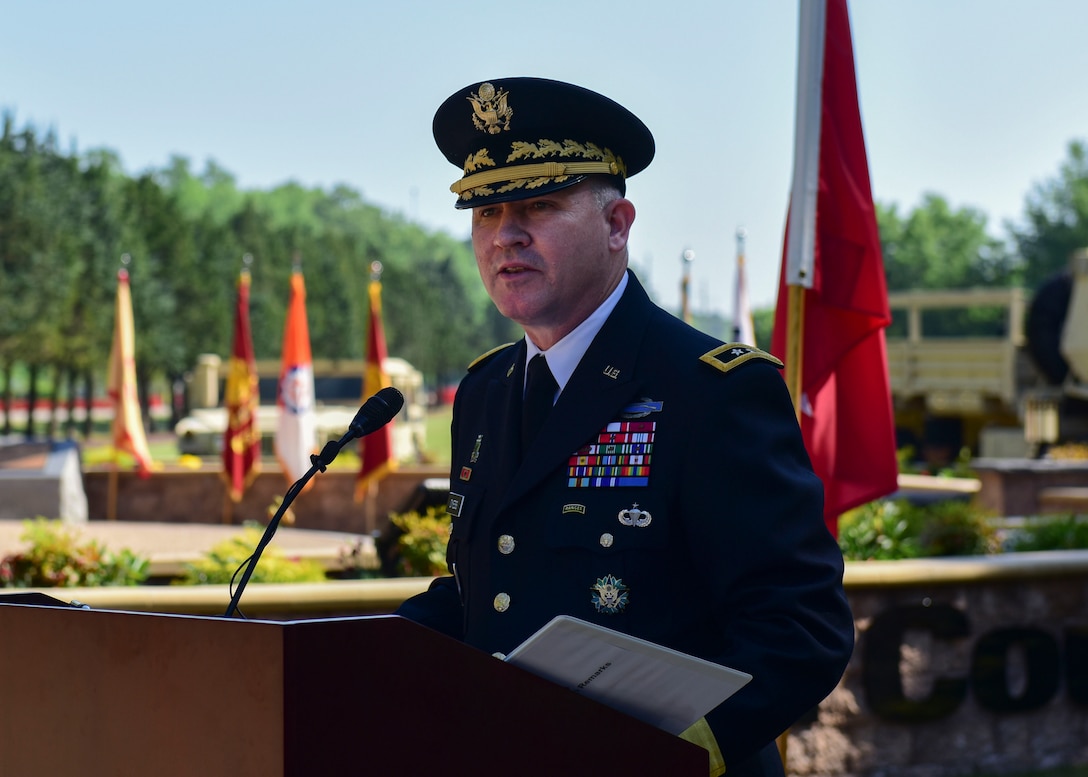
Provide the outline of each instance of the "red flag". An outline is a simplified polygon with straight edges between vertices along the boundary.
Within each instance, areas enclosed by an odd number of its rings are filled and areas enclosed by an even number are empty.
[[[152,464],[139,404],[136,379],[134,322],[128,271],[123,268],[118,271],[118,285],[115,310],[115,326],[109,362],[107,390],[114,406],[114,414],[112,424],[112,441],[115,453],[126,452],[134,456],[140,477],[149,477]]]
[[[370,307],[366,351],[366,364],[363,385],[363,401],[392,384],[384,367],[387,351],[382,323],[381,302],[381,282],[374,277],[370,282],[368,290]],[[377,482],[389,472],[396,469],[396,461],[393,450],[392,421],[360,440],[361,469],[356,484],[356,498],[362,498],[371,483]]]
[[[261,438],[257,417],[259,406],[258,378],[249,317],[249,308],[251,277],[247,269],[240,274],[237,286],[238,290],[234,322],[233,342],[225,390],[225,401],[228,419],[223,448],[224,475],[232,502],[239,502],[260,468]]]
[[[296,268],[291,277],[291,289],[282,348],[282,358],[277,393],[279,414],[275,445],[277,456],[286,477],[292,483],[304,476],[310,466],[310,455],[316,451],[316,416],[313,365],[305,303],[305,286],[302,271]]]
[[[847,0],[801,2],[797,120],[794,176],[771,350],[785,361],[809,456],[825,487],[825,522],[836,535],[838,516],[847,510],[897,490],[895,434],[883,331],[891,319],[857,95]]]

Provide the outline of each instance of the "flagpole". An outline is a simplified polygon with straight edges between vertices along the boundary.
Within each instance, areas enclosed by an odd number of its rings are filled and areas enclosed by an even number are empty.
[[[377,491],[380,478],[376,477],[367,478],[363,499],[364,525],[372,529],[377,527]],[[380,261],[374,260],[370,266],[370,283],[368,287],[368,296],[371,307],[371,321],[370,326],[374,326],[375,318],[373,307],[377,296],[369,293],[370,290],[375,288],[374,284],[380,284],[384,267]],[[384,365],[378,364],[379,372],[379,383],[381,383],[381,376]],[[365,386],[366,381],[364,377],[364,402],[366,392],[370,387]],[[361,439],[359,446],[365,446],[365,440]],[[360,454],[365,453],[361,447]],[[376,353],[373,358],[379,358]],[[368,336],[373,333],[368,332]]]
[[[796,109],[794,149],[794,174],[787,227],[784,271],[787,288],[787,323],[785,353],[786,379],[798,421],[801,417],[803,386],[803,363],[805,291],[814,283],[817,202],[819,186],[819,170],[825,35],[827,10],[827,0],[799,3],[799,18]]]
[[[788,297],[785,369],[785,379],[794,407],[796,417],[800,422],[801,416],[802,382],[803,373],[804,315],[805,287],[800,285],[788,285],[787,290]]]
[[[108,483],[107,506],[107,520],[115,522],[117,515],[118,469],[118,463],[116,454],[115,452],[113,463],[109,473]]]
[[[690,282],[690,268],[695,256],[695,252],[690,249],[685,249],[682,253],[681,257],[683,270],[682,272],[681,291],[681,308],[682,318],[687,324],[692,324],[692,316],[690,308],[689,296]]]
[[[745,339],[742,334],[743,325],[741,320],[741,297],[742,291],[740,286],[743,270],[744,261],[746,232],[743,227],[738,227],[735,233],[736,245],[736,264],[734,278],[734,289],[732,335],[730,339],[734,342],[741,342]]]
[[[746,276],[745,244],[747,236],[747,230],[742,226],[737,228],[735,235],[736,239],[736,258],[733,303],[732,341],[755,346],[757,341],[754,329],[754,323],[748,299]]]
[[[807,289],[813,286],[815,269],[816,217],[819,183],[819,168],[826,17],[828,0],[809,1],[799,0],[797,82],[794,151],[794,171],[786,230],[782,274],[786,289],[786,318],[784,351],[785,378],[797,420],[801,424],[804,377],[802,360],[805,330],[805,297]],[[781,762],[786,768],[790,730],[786,729],[776,740]]]

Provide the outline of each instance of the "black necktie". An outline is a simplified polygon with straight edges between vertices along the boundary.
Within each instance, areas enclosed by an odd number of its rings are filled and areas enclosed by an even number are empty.
[[[527,378],[522,417],[522,453],[523,457],[542,426],[552,407],[558,386],[542,353],[538,353],[527,365]]]

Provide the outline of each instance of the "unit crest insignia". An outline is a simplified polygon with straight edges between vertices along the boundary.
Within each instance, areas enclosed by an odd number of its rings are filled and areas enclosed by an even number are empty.
[[[590,588],[593,592],[591,600],[597,611],[604,614],[616,614],[624,610],[628,602],[628,588],[621,580],[613,575],[607,575],[602,578],[598,578],[595,585]]]
[[[501,89],[496,90],[492,83],[486,82],[481,84],[477,93],[471,94],[467,99],[472,103],[473,109],[472,122],[477,129],[492,134],[497,134],[504,130],[508,130],[510,121],[513,115],[513,109],[508,106],[508,92]]]

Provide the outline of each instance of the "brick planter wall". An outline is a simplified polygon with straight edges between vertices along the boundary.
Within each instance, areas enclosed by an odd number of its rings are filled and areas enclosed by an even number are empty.
[[[855,653],[840,686],[821,704],[812,721],[794,727],[788,742],[788,772],[797,776],[960,777],[978,772],[1031,771],[1071,765],[1088,765],[1088,551],[1011,554],[991,558],[849,563],[846,581],[857,630]]]
[[[269,510],[290,486],[278,470],[260,472],[240,503],[227,507],[226,487],[220,471],[209,466],[198,470],[175,469],[157,473],[143,480],[133,472],[118,472],[116,519],[135,521],[218,523],[269,522]],[[331,469],[314,477],[306,491],[297,497],[291,508],[294,515],[294,527],[366,534],[384,528],[388,512],[402,510],[426,478],[448,478],[448,467],[409,467],[391,473],[379,483],[371,501],[357,502],[353,499],[357,472]],[[106,519],[110,472],[106,469],[86,470],[83,476],[90,520]]]

